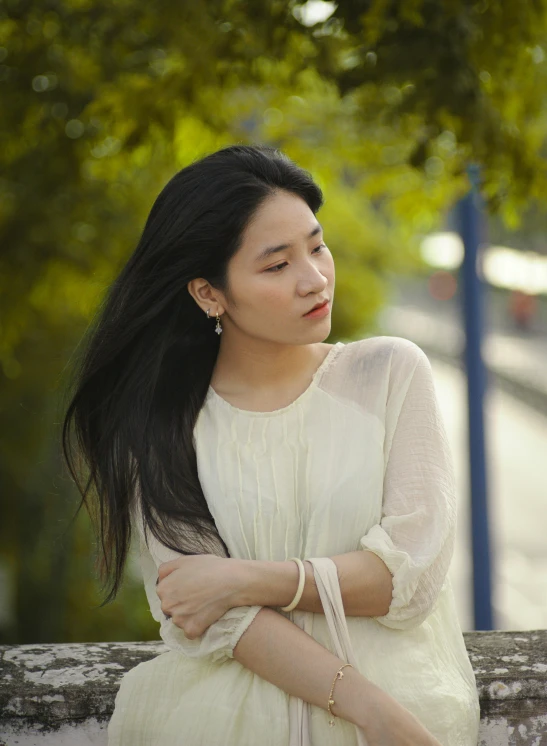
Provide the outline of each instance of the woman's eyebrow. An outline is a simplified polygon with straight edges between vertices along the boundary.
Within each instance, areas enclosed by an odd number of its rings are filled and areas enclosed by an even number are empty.
[[[279,252],[288,248],[292,248],[293,244],[291,243],[285,243],[275,246],[266,248],[256,257],[255,261],[258,262],[262,261],[266,259],[273,254]],[[322,227],[318,222],[312,230],[306,237],[308,240],[322,231]]]

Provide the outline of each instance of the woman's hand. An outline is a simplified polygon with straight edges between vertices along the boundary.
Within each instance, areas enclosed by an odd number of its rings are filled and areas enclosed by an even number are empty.
[[[240,565],[237,559],[223,558],[212,554],[183,556],[159,565],[156,591],[161,601],[161,608],[164,614],[169,615],[174,623],[183,630],[187,639],[194,639],[200,636],[229,609],[239,605],[238,598],[240,587]]]
[[[440,742],[422,725],[414,715],[390,695],[369,681],[365,712],[357,722],[363,729],[369,746],[441,746]]]

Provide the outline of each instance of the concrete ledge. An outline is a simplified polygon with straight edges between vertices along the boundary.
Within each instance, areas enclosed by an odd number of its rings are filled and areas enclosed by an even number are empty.
[[[492,631],[464,633],[465,642],[476,676],[481,708],[480,746],[497,746],[529,744],[535,746],[547,743],[547,630],[532,631]]]
[[[115,643],[33,644],[13,646],[0,646],[0,746],[36,746],[65,746],[96,745],[107,746],[106,728],[114,707],[114,700],[123,674],[140,663],[155,657],[168,649],[162,641],[155,642]]]
[[[162,641],[154,642],[56,644],[0,646],[0,746],[56,746],[107,745],[106,728],[113,710],[115,696],[124,673],[139,663],[152,658],[168,650]],[[480,746],[507,746],[526,744],[538,746],[547,742],[547,630],[532,631],[503,631],[465,632],[464,638],[476,676],[481,706]]]

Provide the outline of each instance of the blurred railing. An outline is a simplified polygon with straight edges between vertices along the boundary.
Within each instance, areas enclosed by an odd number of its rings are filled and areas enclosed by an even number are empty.
[[[533,350],[527,339],[520,340],[517,335],[503,335],[493,331],[485,335],[483,354],[485,365],[491,381],[508,393],[547,416],[547,376],[544,369],[547,364],[547,354],[544,349],[545,345],[537,345],[537,350]],[[394,306],[384,309],[381,319],[383,334],[406,337],[420,346],[426,354],[457,366],[464,371],[463,351],[465,340],[462,330],[456,325],[452,319],[439,316],[435,317],[425,310],[410,306]]]
[[[0,645],[0,746],[52,746],[107,745],[107,727],[122,676],[137,664],[155,657],[167,649],[163,642],[154,642]],[[536,745],[547,742],[547,630],[532,631],[478,631],[464,632],[465,643],[475,672],[481,706],[481,726],[479,746]]]

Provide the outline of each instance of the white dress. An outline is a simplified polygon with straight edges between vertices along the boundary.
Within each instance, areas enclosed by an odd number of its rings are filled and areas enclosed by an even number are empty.
[[[377,553],[393,574],[393,594],[389,612],[383,617],[346,617],[349,640],[345,652],[363,675],[397,699],[445,746],[477,746],[480,714],[475,677],[466,649],[447,572],[452,558],[457,517],[452,459],[436,397],[430,364],[424,352],[415,344],[400,337],[380,336],[332,345],[308,388],[290,405],[267,413],[238,409],[209,388],[194,429],[199,476],[211,513],[232,557],[279,561],[292,557],[324,558],[361,549]],[[159,564],[177,557],[149,535],[147,548],[138,519],[134,522],[140,533],[140,556],[147,599],[168,651],[138,665],[123,677],[108,728],[109,746],[284,746],[307,743],[311,746],[355,746],[367,743],[354,725],[340,718],[329,728],[327,711],[294,698],[245,668],[233,656],[233,649],[261,606],[232,608],[199,638],[190,641],[161,611],[155,583]],[[274,607],[337,655],[340,649],[326,615],[298,610],[286,613]]]

